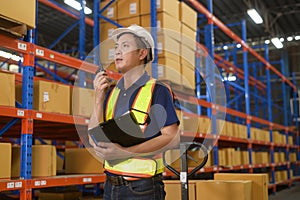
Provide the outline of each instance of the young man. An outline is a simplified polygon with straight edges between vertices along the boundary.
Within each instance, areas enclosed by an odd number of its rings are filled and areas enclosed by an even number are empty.
[[[116,86],[110,89],[110,81],[105,72],[99,72],[96,76],[94,81],[95,95],[95,111],[94,116],[97,122],[105,121],[120,116],[131,110],[135,115],[139,124],[144,124],[140,127],[148,141],[129,147],[123,147],[118,144],[101,142],[94,144],[91,140],[90,142],[93,146],[96,154],[106,161],[104,166],[107,179],[104,185],[104,200],[118,199],[131,200],[137,199],[142,200],[159,200],[165,198],[164,186],[162,180],[163,165],[161,153],[178,145],[180,138],[178,127],[179,121],[175,112],[173,95],[168,86],[164,85],[149,77],[145,69],[147,63],[153,61],[154,43],[153,39],[149,32],[140,26],[133,25],[127,28],[118,28],[111,34],[116,43],[114,59],[116,68],[122,75]]]

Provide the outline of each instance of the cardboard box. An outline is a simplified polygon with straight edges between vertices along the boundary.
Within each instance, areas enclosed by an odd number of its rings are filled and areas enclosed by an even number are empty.
[[[182,78],[182,85],[184,85],[186,87],[194,90],[196,86],[195,73],[195,67],[191,63],[181,60],[181,71],[182,75],[181,80]]]
[[[180,157],[181,159],[180,150],[178,149],[174,149],[166,151],[165,156],[165,160],[167,164],[176,169],[180,169]]]
[[[70,86],[52,82],[40,81],[38,81],[34,83],[34,93],[33,108],[36,110],[49,112],[53,112],[65,114],[70,114]]]
[[[205,116],[201,116],[200,118],[199,116],[199,122],[198,131],[199,133],[210,134],[211,132],[211,120],[210,118]]]
[[[138,16],[134,16],[136,17],[131,17],[127,18],[129,17],[125,18],[119,19],[116,21],[121,25],[125,27],[128,27],[132,25],[139,25],[141,24],[140,17]]]
[[[110,19],[115,20],[117,19],[117,4],[116,2],[118,1],[116,1],[113,3],[102,12],[102,15]],[[100,2],[100,9],[104,8],[109,2],[110,1],[105,1],[107,2]],[[101,19],[99,19],[102,21],[105,21]]]
[[[1,151],[0,161],[1,165],[0,166],[0,178],[10,178],[11,176],[11,163],[12,157],[11,144],[9,143],[0,143],[0,153]]]
[[[73,115],[77,115],[86,117],[90,117],[92,113],[94,108],[95,94],[94,90],[92,89],[76,87],[74,87],[70,90],[72,91],[72,107],[71,112]]]
[[[138,0],[118,0],[117,3],[117,15],[118,19],[121,19],[130,17],[139,16],[140,6],[140,1]]]
[[[197,27],[197,12],[194,10],[189,6],[185,3],[184,2],[180,2],[179,11],[179,17],[180,21],[186,25],[191,28],[191,29],[196,31]]]
[[[27,28],[35,28],[36,18],[36,0],[25,0],[27,1],[21,0],[12,0],[8,1],[3,1],[1,2],[0,11],[0,17],[8,18],[15,21],[23,23],[27,25]]]
[[[178,40],[180,40],[180,21],[176,18],[175,18],[168,14],[164,12],[158,12],[157,15],[157,28],[159,32],[162,28],[164,31],[168,31],[173,33],[169,35],[173,35],[175,31],[176,34],[177,32]],[[142,15],[141,18],[141,26],[144,27],[151,27],[151,18],[150,14],[146,14],[148,15]]]
[[[33,177],[54,176],[56,175],[56,150],[55,146],[49,145],[33,145],[32,148],[32,175]],[[20,175],[20,146],[13,146],[12,149],[12,167],[11,176],[14,177],[19,177]]]
[[[156,11],[159,12],[163,12],[167,13],[173,17],[177,19],[179,19],[179,2],[176,0],[156,0]],[[140,0],[140,8],[141,6],[140,14],[143,15],[150,14],[150,9],[151,9],[150,5],[150,1],[148,0]]]
[[[186,131],[191,132],[196,134],[198,130],[199,123],[200,121],[199,122],[199,117],[193,116],[185,116],[184,114],[182,121],[181,120],[183,130]]]
[[[100,35],[100,41],[102,42],[106,40],[109,40],[111,38],[112,32],[118,27],[116,26],[111,23],[106,22],[102,22],[101,24],[100,22],[100,31],[99,29]],[[102,43],[101,44],[102,46]]]
[[[226,153],[225,149],[219,149],[218,152],[218,160],[219,166],[226,166]]]
[[[248,180],[252,181],[252,198],[249,199],[256,200],[268,200],[268,175],[266,174],[259,174],[233,173],[215,173],[214,175],[214,179],[217,180]],[[240,190],[235,190],[238,191]],[[237,192],[232,192],[235,193]]]
[[[196,31],[192,29],[186,25],[182,23],[181,24],[181,43],[187,46],[191,49],[196,49]]]
[[[165,188],[166,195],[165,200],[170,200],[181,199],[181,182],[178,180],[164,180]],[[190,180],[188,185],[189,196],[189,200],[196,200],[196,182],[198,181]]]
[[[0,72],[0,89],[1,93],[0,98],[0,106],[8,106],[15,107],[15,74],[5,73]]]
[[[34,110],[57,113],[66,114],[70,114],[70,87],[67,85],[60,84],[60,83],[44,81],[39,80],[35,82],[34,83],[33,108]],[[22,87],[21,85],[17,85],[16,90],[16,97],[18,101],[22,102],[21,97],[22,99]]]
[[[165,34],[159,34],[157,37],[157,49],[158,57],[164,57],[171,58],[176,62],[180,63],[180,57],[179,59],[180,51],[180,41],[173,38],[173,36],[169,35],[169,33]]]
[[[90,173],[99,174],[103,173],[103,163],[102,163],[95,158],[87,149],[83,148],[67,148],[65,151],[65,168],[66,174],[77,174],[75,173],[82,174],[86,174]]]
[[[249,164],[249,152],[247,151],[242,151],[241,154],[241,164],[245,165]]]
[[[207,181],[197,181],[196,184],[196,194],[197,200],[251,200],[252,198],[252,182],[250,181],[232,181],[211,180]]]
[[[79,199],[82,195],[82,193],[77,191],[62,191],[58,192],[46,191],[41,191],[38,195],[39,198],[37,199],[42,200],[70,200]]]
[[[177,62],[167,58],[159,58],[159,63],[157,67],[158,73],[158,79],[161,80],[168,80],[173,82],[177,84],[181,84],[181,76],[180,67],[180,63]],[[163,63],[165,64],[162,64]]]
[[[187,164],[188,162],[188,167],[194,168],[198,166],[203,163],[204,157],[204,152],[202,150],[198,150],[199,149],[195,150],[189,150],[188,153],[189,157],[187,157],[191,159],[188,159]],[[205,165],[204,166],[204,167],[209,166],[213,165],[212,164],[211,156],[212,156],[211,152],[212,152],[211,150],[208,154],[208,159]]]

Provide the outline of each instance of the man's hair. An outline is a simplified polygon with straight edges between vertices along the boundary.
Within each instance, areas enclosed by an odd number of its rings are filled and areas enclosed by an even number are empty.
[[[147,51],[147,55],[144,59],[144,64],[146,64],[151,61],[153,57],[151,47],[149,44],[144,38],[140,37],[133,33],[129,32],[124,32],[120,34],[117,37],[118,40],[122,35],[126,34],[130,34],[134,36],[135,41],[137,45],[137,49],[146,49]]]

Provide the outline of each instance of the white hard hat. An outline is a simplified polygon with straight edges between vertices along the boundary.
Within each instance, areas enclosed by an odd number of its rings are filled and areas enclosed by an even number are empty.
[[[140,26],[136,25],[132,25],[126,28],[119,28],[114,30],[111,35],[111,38],[115,40],[116,41],[119,35],[123,33],[131,33],[143,39],[142,41],[145,43],[146,42],[149,44],[145,44],[147,48],[151,48],[151,52],[148,52],[152,54],[151,56],[151,60],[149,61],[153,61],[154,59],[154,42],[153,38],[149,32],[144,28]]]

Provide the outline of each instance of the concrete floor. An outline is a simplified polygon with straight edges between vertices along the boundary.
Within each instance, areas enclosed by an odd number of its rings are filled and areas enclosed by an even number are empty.
[[[300,200],[300,184],[298,183],[294,183],[292,187],[288,188],[287,188],[280,190],[274,194],[269,195],[269,200]]]

